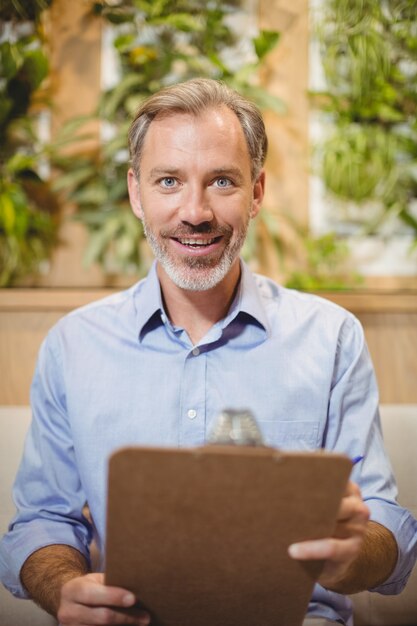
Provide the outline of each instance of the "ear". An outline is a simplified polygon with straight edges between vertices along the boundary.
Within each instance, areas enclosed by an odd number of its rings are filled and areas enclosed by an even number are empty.
[[[140,199],[139,186],[139,182],[132,168],[129,168],[127,175],[127,182],[130,202],[133,213],[140,219],[144,218],[141,204]]]
[[[259,174],[257,179],[253,185],[253,195],[252,204],[250,212],[250,217],[253,218],[258,214],[261,208],[263,200],[265,188],[265,171],[261,170],[260,174]]]

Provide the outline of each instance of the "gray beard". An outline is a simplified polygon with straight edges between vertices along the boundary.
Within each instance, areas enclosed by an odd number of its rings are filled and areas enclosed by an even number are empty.
[[[176,286],[182,289],[192,291],[204,291],[212,289],[216,286],[225,278],[239,254],[245,240],[248,228],[249,218],[239,232],[236,240],[233,245],[227,244],[219,260],[215,261],[202,258],[188,257],[184,257],[183,261],[177,258],[173,258],[168,252],[160,243],[155,235],[146,222],[145,218],[141,218],[145,235],[157,261],[159,262],[169,277]]]

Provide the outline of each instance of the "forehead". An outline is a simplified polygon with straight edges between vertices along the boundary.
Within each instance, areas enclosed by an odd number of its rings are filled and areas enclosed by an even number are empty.
[[[250,167],[249,152],[244,134],[240,123],[235,113],[225,106],[205,110],[197,115],[179,112],[174,112],[167,115],[157,116],[150,124],[143,145],[141,160],[141,169],[150,165],[154,166],[156,162],[175,161],[180,167],[183,163],[212,165],[218,161],[224,161],[223,165],[238,164],[243,168]]]

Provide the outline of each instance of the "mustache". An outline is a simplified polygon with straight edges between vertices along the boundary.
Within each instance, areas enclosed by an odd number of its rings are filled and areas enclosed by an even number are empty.
[[[187,224],[180,224],[173,229],[169,229],[161,230],[161,236],[168,238],[181,238],[201,234],[209,235],[214,237],[225,236],[230,236],[232,233],[232,228],[228,226],[224,226],[216,225],[211,222],[203,222],[197,225]]]

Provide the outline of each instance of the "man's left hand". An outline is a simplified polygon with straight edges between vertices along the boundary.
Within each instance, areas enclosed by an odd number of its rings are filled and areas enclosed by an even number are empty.
[[[359,556],[365,535],[370,513],[362,499],[359,487],[350,480],[338,512],[336,529],[332,538],[301,542],[289,546],[289,553],[292,558],[299,560],[325,560],[324,567],[318,581],[323,587],[337,591],[343,584],[344,579],[348,576],[349,569]]]

